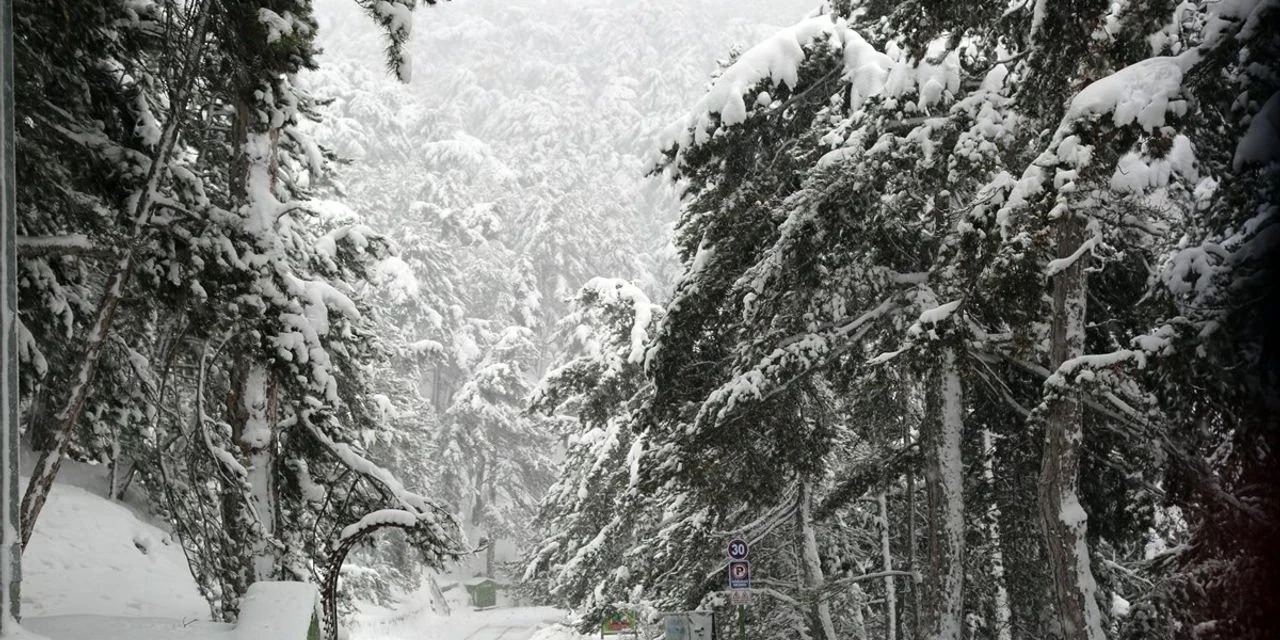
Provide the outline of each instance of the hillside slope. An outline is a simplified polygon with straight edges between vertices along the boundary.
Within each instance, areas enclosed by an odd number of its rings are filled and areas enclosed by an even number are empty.
[[[108,500],[81,487],[57,483],[41,515],[23,559],[22,610],[24,618],[71,615],[98,615],[128,617],[154,617],[184,620],[208,620],[210,611],[189,571],[181,546],[167,532],[141,519],[126,505]]]

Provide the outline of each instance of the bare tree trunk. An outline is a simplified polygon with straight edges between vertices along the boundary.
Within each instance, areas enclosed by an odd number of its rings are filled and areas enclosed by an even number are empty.
[[[990,570],[995,589],[994,599],[996,634],[996,640],[1012,640],[1011,613],[1008,592],[1006,588],[999,521],[1000,511],[993,498],[987,517],[987,532],[991,547],[990,562]],[[994,473],[994,449],[992,433],[989,429],[983,429],[984,461],[984,478],[994,495],[995,478]]]
[[[37,519],[45,503],[81,415],[126,286],[131,277],[135,264],[132,248],[137,242],[130,242],[123,257],[118,260],[109,277],[91,330],[86,339],[85,349],[66,402],[56,415],[49,448],[43,451],[32,471],[30,481],[21,505],[21,542],[24,550],[30,539]],[[140,238],[150,219],[159,185],[172,153],[195,76],[195,69],[203,43],[208,3],[202,3],[197,7],[196,26],[186,60],[182,85],[175,92],[170,113],[143,186],[134,205],[132,239]]]
[[[489,578],[494,578],[495,574],[497,537],[494,528],[490,525],[488,534],[489,540],[489,544],[486,549],[485,568],[485,576]],[[496,488],[493,486],[492,475],[490,476],[488,491],[488,504],[493,505],[496,501]]]
[[[883,570],[887,572],[893,570],[890,541],[890,537],[886,491],[882,489],[878,496],[879,516],[881,539],[882,565]],[[887,640],[897,640],[896,587],[894,581],[894,576],[885,576],[885,614],[886,636]]]
[[[955,352],[947,348],[935,385],[930,388],[929,410],[922,441],[926,464],[925,478],[928,501],[928,563],[925,569],[924,590],[925,594],[924,619],[919,632],[931,640],[960,640],[962,632],[964,533],[963,476],[960,444],[963,427],[963,396]]]
[[[120,440],[120,430],[118,426],[113,426],[111,434],[111,451],[110,458],[108,462],[108,473],[106,497],[110,500],[115,500],[119,483],[120,469],[119,470],[121,453]]]
[[[21,506],[21,541],[24,549],[29,542],[37,519],[46,501],[60,467],[62,459],[71,441],[75,427],[83,412],[86,400],[126,285],[132,273],[134,263],[131,251],[118,260],[108,282],[94,325],[87,338],[84,352],[66,404],[56,415],[54,427],[50,432],[49,448],[42,451],[31,473],[30,481]]]
[[[804,574],[803,583],[804,590],[816,597],[810,616],[810,636],[822,640],[835,640],[836,636],[831,615],[830,604],[821,593],[825,583],[825,578],[821,565],[815,526],[811,515],[812,501],[812,489],[809,481],[801,481],[797,517],[802,540]]]
[[[237,619],[239,611],[239,601],[255,578],[255,571],[252,553],[243,546],[255,540],[243,486],[235,479],[228,478],[223,481],[220,494],[220,507],[223,527],[226,531],[228,540],[233,541],[234,547],[225,549],[225,556],[222,560],[229,569],[225,572],[228,584],[221,598],[222,614],[228,621]],[[248,363],[238,360],[231,370],[225,409],[226,420],[231,428],[232,440],[238,442],[244,430],[244,424],[249,418],[243,397],[245,393],[245,381],[248,375]],[[202,418],[197,407],[197,421]]]
[[[277,579],[280,559],[272,542],[276,532],[276,495],[273,473],[275,465],[276,384],[263,366],[253,364],[244,377],[239,398],[245,420],[233,424],[239,431],[233,435],[248,463],[249,505],[253,511],[252,517],[259,530],[255,537],[253,552],[254,579],[258,581]]]
[[[865,618],[863,611],[866,601],[865,594],[861,587],[858,583],[854,583],[851,587],[852,613],[852,624],[854,640],[868,640],[868,636]]]
[[[1078,497],[1078,474],[1083,443],[1082,404],[1077,391],[1067,391],[1051,402],[1044,421],[1044,450],[1038,486],[1039,507],[1053,583],[1057,614],[1064,640],[1104,640],[1100,612],[1096,600],[1096,584],[1092,574],[1086,534],[1087,518]],[[1055,370],[1063,363],[1084,353],[1087,289],[1085,269],[1087,253],[1054,276],[1051,351],[1051,368]],[[1078,250],[1084,239],[1085,221],[1077,216],[1068,216],[1058,224],[1058,258],[1067,258]]]
[[[483,570],[485,577],[492,577],[490,572],[492,564],[489,555],[495,544],[485,514],[487,508],[486,493],[484,489],[487,482],[487,462],[482,459],[477,470],[476,483],[476,493],[472,506],[468,524],[479,534],[486,544],[485,564]]]

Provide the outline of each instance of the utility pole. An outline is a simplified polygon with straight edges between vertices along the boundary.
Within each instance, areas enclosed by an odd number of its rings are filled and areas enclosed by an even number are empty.
[[[18,490],[19,465],[18,458],[18,375],[17,346],[16,201],[14,143],[14,81],[12,0],[0,0],[0,75],[2,79],[0,106],[0,153],[2,160],[0,174],[0,229],[4,233],[0,243],[0,328],[0,466],[0,511],[4,520],[0,523],[0,636],[10,632],[19,618],[21,570],[21,547],[18,534],[19,495]]]

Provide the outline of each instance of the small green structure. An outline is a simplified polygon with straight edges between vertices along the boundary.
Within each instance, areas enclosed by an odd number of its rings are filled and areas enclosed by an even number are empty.
[[[471,604],[478,609],[482,609],[496,607],[497,603],[496,595],[498,588],[502,585],[490,578],[476,578],[463,584],[467,590]]]
[[[608,636],[633,636],[638,638],[640,634],[638,619],[634,611],[626,610],[619,610],[609,613],[601,622],[601,638]]]

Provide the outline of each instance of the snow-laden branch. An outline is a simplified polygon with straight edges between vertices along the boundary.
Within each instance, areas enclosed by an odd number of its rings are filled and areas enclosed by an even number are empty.
[[[195,408],[195,427],[207,452],[219,466],[223,470],[231,475],[230,482],[239,487],[249,475],[247,470],[236,458],[232,453],[214,443],[208,431],[207,424],[214,421],[205,413],[204,400],[204,392],[210,355],[207,343],[201,355],[196,383]]]
[[[17,236],[17,249],[19,258],[27,258],[47,256],[74,256],[111,257],[117,255],[115,250],[94,245],[85,234],[69,234],[56,236]]]
[[[947,321],[963,303],[963,298],[938,305],[931,291],[922,285],[920,289],[925,302],[932,305],[921,312],[914,323],[906,330],[907,338],[900,348],[895,350],[881,353],[868,360],[868,364],[875,365],[883,364],[912,349],[916,346],[918,338],[936,336],[935,328]]]
[[[717,531],[716,535],[721,537],[744,536],[755,538],[760,537],[752,534],[753,531],[762,526],[780,518],[785,518],[794,514],[795,489],[791,487],[777,505],[749,523],[730,529]]]
[[[1095,233],[1088,238],[1081,242],[1079,247],[1069,256],[1052,260],[1047,264],[1045,271],[1046,276],[1051,278],[1071,267],[1074,264],[1082,257],[1087,254],[1091,254],[1096,247],[1102,242],[1102,237],[1100,231],[1095,227]]]
[[[824,591],[836,591],[857,583],[889,577],[904,577],[911,578],[913,581],[920,582],[920,576],[917,572],[911,571],[889,570],[860,575],[847,577],[833,580],[824,587]]]
[[[831,16],[823,15],[809,18],[782,30],[745,52],[718,77],[704,96],[697,101],[688,113],[669,126],[660,139],[661,149],[676,149],[678,154],[693,144],[702,144],[718,133],[720,127],[730,126],[744,122],[752,108],[771,108],[772,101],[766,92],[749,105],[746,96],[763,81],[770,81],[775,88],[785,84],[790,91],[798,90],[800,67],[807,59],[806,48],[823,43],[843,56],[843,78],[853,85],[855,102],[879,93],[883,88],[894,63],[888,56],[874,48],[842,19],[833,20]]]
[[[1258,522],[1265,522],[1266,518],[1259,509],[1242,501],[1236,496],[1223,489],[1217,473],[1210,469],[1201,457],[1183,450],[1167,437],[1155,435],[1154,442],[1164,452],[1192,472],[1192,478],[1197,481],[1197,488],[1207,496],[1232,508]],[[1086,394],[1082,399],[1085,406],[1119,425],[1126,427],[1131,431],[1116,431],[1126,438],[1143,438],[1152,437],[1154,433],[1151,422],[1117,397],[1109,398],[1114,393],[1104,392],[1103,396],[1120,411],[1114,410]],[[1007,354],[1000,354],[1005,361],[1028,373],[1047,379],[1055,374],[1042,365],[1022,360]]]
[[[765,595],[798,609],[803,607],[802,603],[796,599],[789,596],[776,589],[765,587],[763,588],[757,587],[746,590],[750,593]]]
[[[739,373],[709,394],[695,418],[695,425],[719,424],[736,419],[739,406],[748,403],[763,403],[828,364],[858,343],[876,322],[900,307],[897,295],[886,299],[874,308],[855,318],[849,319],[826,334],[814,333],[788,339],[748,370]]]
[[[1008,176],[998,175],[999,191],[1007,191],[1007,197],[996,213],[997,222],[1007,235],[1015,215],[1054,191],[1058,192],[1056,206],[1065,206],[1060,197],[1080,190],[1076,182],[1080,172],[1094,164],[1095,149],[1078,135],[1082,123],[1102,121],[1117,128],[1135,126],[1145,131],[1152,131],[1165,125],[1170,116],[1179,117],[1186,113],[1187,103],[1180,98],[1184,76],[1200,58],[1194,50],[1175,56],[1162,56],[1149,58],[1123,68],[1090,84],[1074,96],[1047,147],[1014,183],[1008,184]],[[1128,157],[1119,168],[1135,172],[1131,177],[1121,173],[1107,185],[1125,194],[1140,194],[1150,186],[1159,186],[1168,177],[1152,176],[1150,167],[1140,167],[1141,159]],[[1175,163],[1168,163],[1171,170],[1186,171],[1188,164],[1182,160],[1186,152],[1174,156]],[[1051,275],[1070,265],[1077,255],[1053,265]]]
[[[1247,165],[1261,165],[1280,160],[1280,91],[1276,91],[1253,117],[1245,134],[1238,143],[1232,162],[1233,171],[1239,171]]]
[[[917,583],[921,580],[920,573],[912,571],[889,570],[836,579],[825,583],[821,588],[814,590],[806,589],[799,598],[784,594],[777,589],[792,589],[796,587],[781,581],[764,578],[753,579],[753,585],[759,585],[748,590],[753,593],[761,593],[776,598],[785,603],[795,607],[801,607],[805,603],[809,603],[825,601],[858,583],[886,578],[908,578]]]
[[[394,526],[402,528],[414,528],[418,523],[421,515],[401,509],[383,509],[369,513],[356,522],[344,528],[339,535],[339,541],[345,541],[368,531],[386,526]]]
[[[629,305],[634,313],[630,333],[630,344],[626,359],[627,363],[642,364],[644,359],[646,346],[649,338],[648,331],[656,307],[642,290],[627,281],[611,278],[595,277],[582,286],[582,292],[590,292],[598,296],[605,305]]]

